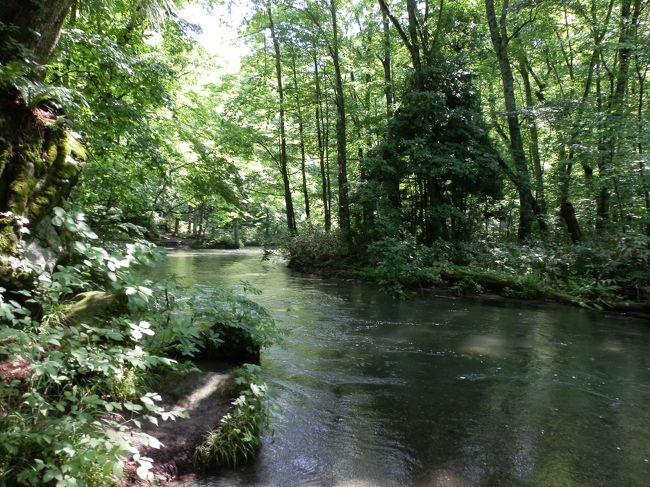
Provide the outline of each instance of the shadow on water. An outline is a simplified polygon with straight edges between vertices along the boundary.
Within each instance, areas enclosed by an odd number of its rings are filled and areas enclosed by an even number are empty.
[[[257,460],[235,471],[225,471],[192,485],[200,486],[356,486],[361,487],[424,486],[457,487],[480,485],[563,486],[642,486],[650,479],[650,329],[642,320],[557,306],[525,305],[494,305],[450,299],[416,297],[398,303],[368,284],[324,280],[293,274],[279,260],[261,261],[261,253],[249,251],[174,252],[156,275],[176,274],[184,284],[207,286],[237,285],[244,279],[263,292],[256,299],[270,310],[282,328],[291,332],[281,345],[268,350],[262,357],[267,379],[275,392],[274,431],[267,436]]]

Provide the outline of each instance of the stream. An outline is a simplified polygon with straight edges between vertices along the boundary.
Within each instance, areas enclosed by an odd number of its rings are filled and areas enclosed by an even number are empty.
[[[650,325],[643,319],[599,313],[559,305],[526,303],[492,303],[471,299],[418,296],[397,302],[372,284],[320,279],[291,272],[279,258],[263,261],[260,250],[224,251],[173,251],[155,274],[176,275],[180,284],[213,287],[236,286],[245,280],[263,293],[253,298],[270,311],[282,329],[289,331],[282,343],[264,351],[262,359],[266,380],[273,392],[272,431],[265,438],[257,459],[237,469],[202,479],[186,487],[262,486],[266,487],[319,486],[389,487],[398,486],[650,486]]]

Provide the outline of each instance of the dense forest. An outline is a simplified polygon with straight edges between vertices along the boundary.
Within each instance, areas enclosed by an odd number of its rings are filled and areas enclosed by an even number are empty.
[[[220,30],[214,10],[229,11],[217,0],[3,0],[0,10],[0,353],[2,362],[0,471],[8,485],[110,485],[123,474],[123,456],[132,449],[129,413],[171,416],[158,406],[145,378],[162,368],[182,366],[183,360],[224,339],[211,326],[216,322],[247,328],[258,347],[267,345],[276,331],[268,314],[245,297],[224,292],[189,303],[171,284],[147,281],[137,269],[160,256],[151,242],[186,243],[199,248],[237,248],[246,245],[282,250],[292,266],[302,270],[374,280],[398,296],[424,285],[460,295],[494,293],[506,297],[551,299],[596,309],[647,312],[650,305],[650,207],[649,138],[650,8],[643,0],[469,0],[465,1],[365,0],[252,0],[229,6],[242,14],[236,38],[244,53],[235,72],[223,72],[222,61],[197,41],[202,30]],[[202,26],[187,20],[186,9],[199,3],[206,10]],[[136,456],[137,476],[150,479],[151,460]],[[140,442],[157,442],[142,432]]]

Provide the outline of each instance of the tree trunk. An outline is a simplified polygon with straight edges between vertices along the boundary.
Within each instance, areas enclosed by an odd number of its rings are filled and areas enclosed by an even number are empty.
[[[565,161],[560,163],[560,213],[565,222],[566,227],[573,243],[576,243],[582,240],[582,234],[575,213],[574,207],[570,201],[570,192],[571,176],[575,155],[575,148],[578,143],[584,111],[587,105],[593,82],[594,66],[598,59],[599,47],[602,37],[596,35],[595,42],[595,48],[591,56],[586,79],[584,84],[582,98],[572,126],[569,141],[569,153],[566,162],[561,152],[560,157],[560,161]]]
[[[650,237],[650,186],[646,169],[646,165],[643,154],[647,148],[643,143],[646,139],[643,111],[645,100],[645,84],[650,67],[643,58],[642,51],[638,46],[635,50],[635,69],[637,77],[638,87],[637,114],[637,141],[636,148],[638,156],[638,163],[641,182],[641,189],[643,197],[645,210],[645,234]],[[634,0],[633,15],[633,25],[636,43],[637,47],[643,40],[642,35],[639,34],[639,17],[643,9],[641,4],[641,0]]]
[[[615,177],[612,171],[612,167],[616,160],[620,151],[621,132],[623,131],[626,115],[624,107],[624,100],[628,85],[630,57],[632,52],[630,44],[630,31],[635,27],[631,25],[631,0],[621,0],[620,9],[620,21],[617,56],[618,67],[612,92],[610,83],[610,97],[607,104],[603,108],[607,110],[604,135],[598,163],[600,187],[597,203],[597,218],[596,225],[597,229],[602,229],[609,220],[610,216],[610,202],[611,198],[610,185],[617,185],[616,181],[611,180]]]
[[[299,98],[297,76],[295,58],[295,54],[292,60],[292,70],[294,87],[296,92],[296,97],[297,111],[299,130],[299,141],[301,156],[301,166],[302,186],[305,209],[305,216],[308,221],[310,218],[310,205],[306,173],[306,157],[304,133],[304,126],[301,103]]]
[[[325,152],[324,154],[325,158],[325,164],[327,195],[327,204],[329,213],[330,228],[326,229],[330,230],[331,226],[332,191],[331,180],[330,155],[330,116],[329,118],[330,111],[328,99],[326,97],[325,101],[325,105],[323,125],[323,136]]]
[[[82,161],[85,157],[84,150],[60,121],[60,113],[54,112],[41,104],[33,104],[31,100],[25,99],[9,81],[0,92],[0,286],[10,289],[29,287],[29,278],[8,266],[8,257],[18,255],[18,244],[24,234],[21,230],[27,220],[32,229],[67,195],[76,181],[83,166]],[[49,60],[57,44],[64,21],[69,9],[70,0],[4,0],[0,13],[0,65],[17,64],[26,68],[28,77],[35,82],[41,82],[45,74],[44,66]]]
[[[4,0],[0,13],[0,25],[6,26],[0,32],[0,63],[4,65],[12,61],[24,61],[26,57],[40,65],[45,65],[51,57],[58,42],[63,25],[69,10],[71,0]],[[42,79],[44,73],[41,69],[35,77]]]
[[[491,39],[498,62],[502,81],[504,98],[509,132],[510,147],[517,174],[519,199],[519,217],[518,238],[521,242],[530,235],[534,218],[533,209],[533,201],[528,168],[523,145],[514,88],[514,79],[508,53],[508,36],[506,26],[506,20],[508,8],[508,0],[504,0],[502,7],[502,13],[498,23],[494,7],[494,0],[485,0],[486,10]]]
[[[233,236],[234,244],[237,248],[238,247],[240,246],[239,225],[239,220],[240,219],[236,218],[233,221]]]
[[[535,198],[540,210],[536,216],[539,224],[540,230],[546,231],[546,222],[547,212],[544,188],[543,172],[539,148],[539,141],[537,124],[534,114],[535,105],[533,100],[528,63],[525,53],[522,53],[519,60],[519,67],[521,72],[525,93],[527,113],[526,116],[528,124],[530,137],[530,153],[533,164],[535,183]]]
[[[639,170],[641,181],[641,188],[644,200],[645,210],[645,234],[650,237],[650,186],[646,172],[646,165],[642,155],[645,148],[642,141],[644,137],[644,121],[643,112],[645,89],[645,81],[648,69],[647,65],[642,73],[640,69],[637,70],[638,84],[639,86],[637,112],[638,132],[637,138],[638,138],[637,148]]]
[[[572,243],[576,244],[582,240],[582,235],[577,218],[576,219],[575,209],[570,201],[564,201],[561,205],[560,211],[562,217],[565,222],[567,229],[572,241]]]
[[[338,187],[339,191],[338,200],[338,206],[339,226],[344,239],[349,243],[351,239],[350,214],[348,190],[347,157],[346,111],[341,69],[340,64],[338,45],[339,44],[338,37],[337,10],[335,0],[330,0],[329,5],[332,24],[333,37],[331,48],[331,55],[334,67],[335,75],[335,96],[337,115],[336,125],[337,145],[338,179]]]
[[[408,18],[409,19],[408,30],[410,41],[413,67],[415,72],[414,77],[414,83],[416,90],[421,90],[424,88],[423,83],[421,53],[420,44],[418,35],[417,8],[415,0],[407,0],[406,2]]]
[[[390,27],[389,20],[383,9],[382,11],[383,33],[383,48],[384,56],[381,61],[382,63],[384,74],[384,92],[386,103],[386,109],[387,119],[391,118],[393,114],[393,97],[392,74],[392,68],[390,32]]]
[[[326,173],[325,150],[326,145],[325,136],[325,131],[323,126],[322,105],[322,96],[320,82],[318,63],[316,55],[314,53],[314,74],[316,102],[315,118],[317,134],[317,138],[322,189],[322,197],[324,212],[324,222],[326,231],[331,230],[331,213],[328,195],[328,187],[329,181]]]
[[[266,7],[275,55],[275,60],[277,83],[277,87],[279,99],[280,135],[280,169],[283,181],[287,226],[291,234],[295,233],[297,229],[288,173],[286,144],[285,121],[284,92],[282,82],[282,76],[280,46],[275,31],[270,2],[267,2]]]
[[[193,223],[193,231],[192,236],[196,237],[199,233],[199,222],[200,206],[198,206],[193,209],[192,219]]]

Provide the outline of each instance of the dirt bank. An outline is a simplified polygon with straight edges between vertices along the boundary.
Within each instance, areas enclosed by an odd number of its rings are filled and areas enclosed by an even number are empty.
[[[194,449],[201,441],[205,433],[216,425],[231,407],[230,385],[232,380],[232,366],[218,363],[204,362],[199,364],[200,370],[182,375],[176,374],[163,378],[157,388],[163,399],[162,405],[167,410],[185,409],[188,413],[190,418],[179,418],[174,421],[160,421],[158,426],[151,424],[143,425],[143,431],[157,438],[163,446],[159,449],[142,446],[138,446],[141,456],[154,459],[154,473],[159,479],[158,486],[173,486],[191,478],[196,469],[193,460]],[[149,482],[140,480],[136,474],[136,465],[131,457],[125,466],[125,474],[121,482],[123,487],[150,486]]]

